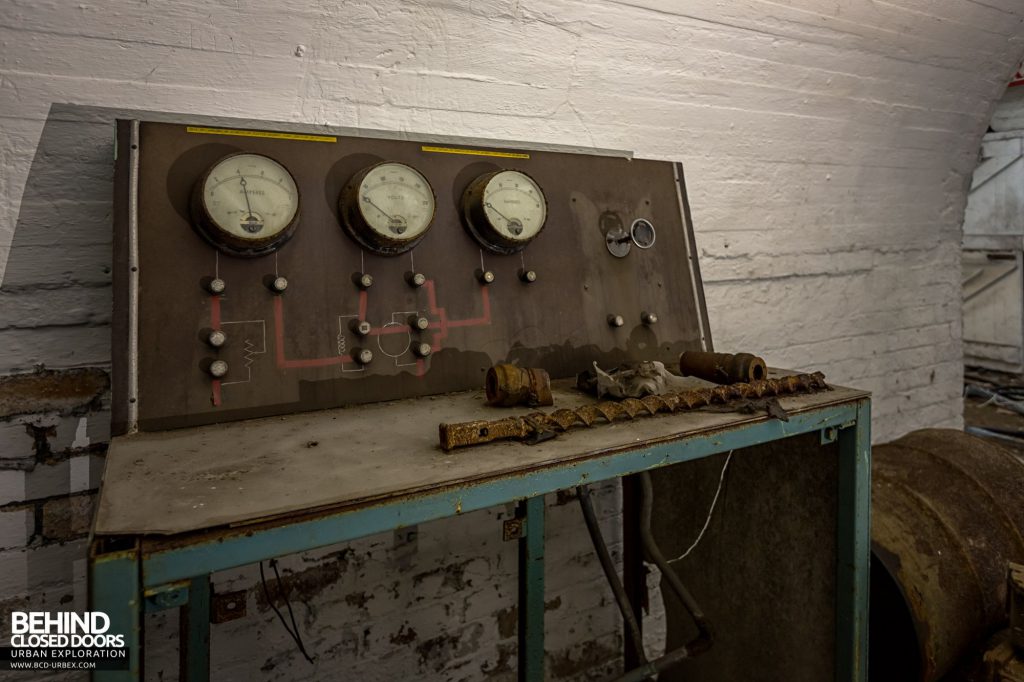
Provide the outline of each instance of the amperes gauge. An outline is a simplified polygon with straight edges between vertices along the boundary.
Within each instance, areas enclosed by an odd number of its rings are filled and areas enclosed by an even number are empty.
[[[539,235],[545,224],[547,215],[547,203],[541,187],[530,177],[518,170],[500,170],[477,177],[468,187],[463,194],[461,207],[463,219],[468,230],[481,245],[496,253],[509,254],[520,250]]]
[[[433,221],[436,205],[434,192],[424,176],[412,167],[398,162],[383,162],[364,169],[355,175],[343,189],[339,201],[342,226],[352,238],[367,249],[382,255],[395,255],[410,250],[425,236]]]
[[[292,175],[280,163],[266,156],[249,153],[239,153],[224,157],[207,170],[194,187],[191,204],[193,225],[204,238],[223,252],[240,256],[260,256],[274,251],[291,238],[298,223],[300,200],[298,188]]]

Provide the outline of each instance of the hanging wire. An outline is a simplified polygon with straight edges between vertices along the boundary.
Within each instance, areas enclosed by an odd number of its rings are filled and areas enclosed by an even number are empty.
[[[274,572],[279,595],[285,602],[291,622],[290,626],[276,605],[270,594],[264,572],[263,561],[259,563],[260,574],[264,595],[285,629],[292,638],[298,649],[310,664],[314,664],[314,659],[306,651],[295,619],[290,600],[282,586],[281,578],[277,566],[277,559],[271,559],[270,565]]]
[[[717,488],[706,518],[702,527],[697,537],[689,547],[679,556],[668,561],[668,563],[678,562],[688,556],[697,546],[700,542],[708,528],[723,486],[724,478],[734,451],[730,450],[721,471]]]

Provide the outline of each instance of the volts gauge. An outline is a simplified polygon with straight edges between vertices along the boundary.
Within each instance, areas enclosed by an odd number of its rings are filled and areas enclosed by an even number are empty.
[[[269,157],[251,153],[237,153],[223,158],[207,170],[194,187],[191,206],[193,223],[199,233],[208,241],[223,252],[240,256],[260,256],[274,251],[291,238],[298,224],[300,201],[299,192],[294,178],[284,166]]]
[[[383,255],[395,255],[410,250],[425,236],[433,221],[436,205],[435,196],[429,183],[421,173],[407,165],[395,162],[383,162],[362,170],[353,177],[343,190],[339,201],[342,225],[352,238],[367,249]]]
[[[468,186],[462,197],[462,214],[467,229],[482,246],[496,253],[509,254],[520,250],[539,235],[545,224],[547,216],[547,204],[542,189],[530,176],[518,170],[499,170],[479,177]]]

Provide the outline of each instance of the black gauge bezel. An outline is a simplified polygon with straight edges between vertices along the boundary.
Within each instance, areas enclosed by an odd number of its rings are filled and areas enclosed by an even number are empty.
[[[249,258],[265,256],[278,250],[293,237],[300,221],[301,209],[301,192],[295,177],[285,165],[269,155],[246,151],[241,151],[224,156],[211,165],[200,177],[194,185],[190,200],[191,223],[196,232],[208,243],[227,255]],[[250,240],[242,239],[224,230],[213,218],[206,204],[205,187],[207,180],[214,170],[229,160],[239,156],[255,156],[264,158],[280,166],[291,179],[296,193],[295,213],[283,229],[273,236],[264,239]]]
[[[338,206],[341,226],[348,235],[362,247],[376,254],[388,256],[395,256],[406,252],[413,248],[425,238],[433,226],[437,210],[437,197],[432,185],[424,173],[410,164],[398,161],[387,160],[368,166],[352,176],[339,195]],[[360,187],[368,174],[385,165],[396,165],[403,166],[415,172],[424,182],[431,195],[433,202],[431,215],[426,228],[419,235],[410,239],[390,238],[380,234],[371,227],[363,212],[361,203],[358,199]]]
[[[470,183],[464,191],[460,203],[460,212],[464,227],[479,244],[491,252],[502,255],[510,255],[520,251],[539,237],[547,225],[549,214],[549,206],[546,194],[540,183],[528,173],[518,168],[502,168],[479,176]],[[513,240],[499,232],[487,216],[483,204],[483,197],[487,186],[496,176],[508,172],[516,172],[525,176],[536,186],[544,203],[544,221],[534,235],[526,240]]]

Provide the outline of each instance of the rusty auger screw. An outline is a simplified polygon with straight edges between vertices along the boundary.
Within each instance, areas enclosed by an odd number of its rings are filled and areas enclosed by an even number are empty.
[[[829,389],[821,372],[809,373],[698,389],[615,401],[605,401],[572,409],[561,409],[548,413],[537,412],[522,416],[439,425],[440,446],[446,451],[461,447],[482,444],[498,440],[518,440],[532,442],[545,439],[576,426],[592,426],[599,423],[610,423],[619,418],[634,418],[694,409],[712,404],[722,404],[734,399],[816,392]]]

